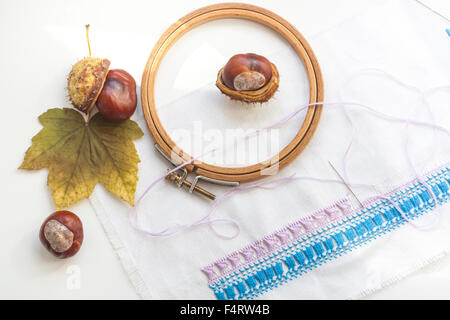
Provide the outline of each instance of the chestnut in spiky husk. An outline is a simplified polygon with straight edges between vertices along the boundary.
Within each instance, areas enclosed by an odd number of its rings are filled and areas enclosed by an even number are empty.
[[[98,97],[102,90],[107,76],[110,63],[109,59],[104,59],[91,57],[87,57],[77,62],[72,68],[68,77],[68,89],[71,102],[77,109],[87,114],[92,110]]]
[[[279,76],[277,68],[266,57],[251,53],[239,54],[232,56],[225,66],[219,71],[216,84],[221,91],[232,99],[239,100],[246,102],[265,102],[269,100],[277,90],[279,85]]]
[[[136,87],[135,81],[131,75],[125,71],[118,69],[109,71],[110,61],[106,59],[91,57],[91,53],[89,39],[89,25],[86,25],[86,34],[89,51],[89,57],[83,59],[77,62],[72,68],[68,77],[68,88],[70,100],[74,107],[88,115],[90,118],[90,113],[96,103],[100,113],[109,120],[116,122],[125,120],[131,117],[135,110],[137,102]]]

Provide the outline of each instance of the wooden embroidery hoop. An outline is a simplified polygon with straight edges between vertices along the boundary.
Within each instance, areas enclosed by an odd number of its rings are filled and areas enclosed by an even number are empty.
[[[238,18],[245,19],[260,23],[274,30],[287,40],[299,56],[306,70],[310,91],[309,104],[323,102],[324,88],[322,74],[317,60],[310,46],[298,30],[285,20],[271,11],[253,5],[238,3],[223,3],[203,7],[188,14],[177,21],[164,32],[153,49],[144,70],[141,86],[141,96],[143,112],[150,131],[156,143],[156,147],[170,157],[171,162],[180,164],[193,159],[190,155],[180,149],[169,136],[163,127],[158,116],[154,99],[154,89],[156,76],[160,63],[172,44],[185,33],[197,26],[213,20],[232,18]],[[240,182],[253,180],[269,174],[271,169],[278,170],[292,161],[306,146],[318,125],[323,105],[316,105],[308,108],[305,118],[298,132],[288,145],[283,148],[279,153],[266,161],[248,166],[233,168],[216,166],[202,162],[186,165],[187,170],[211,181]]]

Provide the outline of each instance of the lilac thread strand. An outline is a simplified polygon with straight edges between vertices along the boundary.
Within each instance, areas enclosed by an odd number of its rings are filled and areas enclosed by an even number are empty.
[[[352,127],[352,135],[343,157],[344,176],[346,181],[335,180],[331,179],[323,179],[315,177],[296,177],[296,174],[287,177],[261,182],[249,185],[235,187],[221,195],[213,202],[205,216],[191,224],[184,225],[176,224],[159,232],[151,232],[141,227],[139,223],[137,215],[138,209],[142,200],[148,193],[152,189],[168,175],[200,159],[204,156],[217,151],[223,151],[229,149],[226,147],[221,149],[215,148],[181,164],[155,180],[147,188],[138,199],[135,207],[130,217],[133,226],[138,230],[149,236],[156,237],[167,236],[204,224],[209,225],[213,232],[220,237],[227,239],[231,239],[235,237],[239,234],[239,226],[237,222],[231,219],[225,218],[210,219],[211,214],[220,202],[237,192],[243,191],[255,188],[266,189],[270,189],[293,180],[304,179],[321,182],[346,183],[351,186],[370,186],[366,184],[354,184],[349,182],[346,167],[346,160],[353,142],[354,134],[354,126],[346,110],[345,105],[360,107],[384,119],[405,123],[409,126],[411,124],[428,127],[450,134],[450,130],[435,124],[434,117],[432,117],[432,123],[407,119],[386,114],[378,111],[366,105],[355,102],[317,102],[302,106],[284,118],[270,125],[254,131],[239,139],[234,140],[232,146],[251,137],[261,133],[281,126],[293,118],[301,112],[311,107],[320,105],[337,106],[342,108]],[[226,222],[231,223],[235,226],[237,230],[235,234],[231,236],[224,235],[219,233],[214,229],[213,224],[219,222]],[[420,92],[424,98],[428,95],[437,91],[450,89],[450,86],[442,86],[430,89],[423,93],[421,90],[412,86],[405,85],[391,76],[383,72],[382,73],[406,88]],[[432,196],[435,202],[437,200],[430,187],[417,174],[407,151],[407,138],[406,141],[406,157],[417,178],[425,187]],[[432,115],[431,107],[427,106],[431,115]],[[402,215],[405,215],[402,211],[397,208]]]

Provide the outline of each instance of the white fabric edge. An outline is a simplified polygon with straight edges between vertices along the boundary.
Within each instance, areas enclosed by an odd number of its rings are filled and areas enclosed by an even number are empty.
[[[152,299],[150,292],[134,262],[126,248],[120,239],[114,227],[108,218],[103,207],[93,194],[89,199],[99,220],[114,251],[117,255],[126,274],[129,280],[135,289],[138,296],[142,299]],[[410,268],[399,274],[389,279],[382,282],[376,286],[368,287],[357,294],[349,298],[349,300],[357,300],[362,299],[391,286],[403,280],[426,267],[436,264],[446,257],[450,255],[450,248],[447,249],[437,254],[414,265]]]
[[[105,233],[125,272],[136,292],[141,299],[152,299],[152,296],[145,283],[131,256],[121,240],[115,228],[108,218],[106,213],[100,201],[92,194],[89,200],[103,228]]]

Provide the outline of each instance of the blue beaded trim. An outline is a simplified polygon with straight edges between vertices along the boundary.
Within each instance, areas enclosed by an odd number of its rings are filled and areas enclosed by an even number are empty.
[[[247,265],[232,273],[222,277],[209,285],[218,299],[252,299],[289,281],[298,277],[315,268],[375,239],[384,234],[390,232],[409,221],[413,220],[430,211],[435,207],[448,201],[450,197],[450,166],[428,175],[424,180],[436,197],[437,203],[424,185],[419,182],[414,182],[387,196],[391,201],[385,200],[376,201],[357,211],[352,215],[280,248],[269,255]],[[402,210],[401,214],[392,203],[393,202]]]

